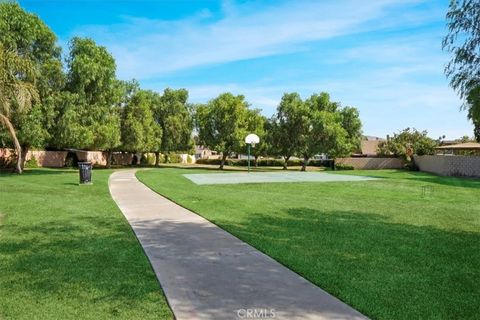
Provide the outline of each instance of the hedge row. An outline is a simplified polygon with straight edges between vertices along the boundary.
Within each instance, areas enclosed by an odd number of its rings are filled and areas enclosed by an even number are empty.
[[[257,161],[257,166],[262,167],[280,167],[284,165],[284,159],[261,159]],[[332,160],[310,160],[308,164],[309,166],[328,167],[332,167]],[[248,166],[247,160],[243,159],[240,160],[236,159],[228,159],[225,161],[225,165],[232,166]],[[199,159],[195,162],[198,164],[217,165],[221,165],[221,159]],[[288,166],[301,166],[304,160],[296,159],[294,160],[289,160],[287,163]],[[253,160],[251,160],[252,167],[254,164]]]

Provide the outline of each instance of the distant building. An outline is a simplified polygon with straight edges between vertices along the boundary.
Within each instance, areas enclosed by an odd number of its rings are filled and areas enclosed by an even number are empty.
[[[352,156],[359,157],[369,157],[376,156],[380,142],[385,141],[383,138],[374,136],[364,136],[364,140],[361,141],[361,143],[360,152],[358,153],[353,154]]]
[[[480,155],[480,143],[470,142],[466,142],[468,143],[452,144],[451,144],[440,146],[436,148],[437,152],[437,154],[452,155]]]
[[[200,159],[207,159],[218,158],[219,154],[215,151],[213,151],[206,147],[197,145],[195,147],[195,157],[197,160]]]

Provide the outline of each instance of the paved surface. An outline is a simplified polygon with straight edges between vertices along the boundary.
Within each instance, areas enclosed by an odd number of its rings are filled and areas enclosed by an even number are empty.
[[[365,317],[353,309],[262,253],[194,213],[179,206],[154,192],[138,181],[133,170],[114,172],[109,179],[110,193],[128,220],[142,245],[164,290],[168,301],[177,319],[307,319],[364,319]]]
[[[351,175],[333,174],[321,172],[285,172],[259,172],[223,173],[191,174],[184,174],[184,176],[196,184],[200,185],[215,184],[230,184],[253,183],[300,182],[323,182],[346,181],[357,181],[378,180],[378,178]]]

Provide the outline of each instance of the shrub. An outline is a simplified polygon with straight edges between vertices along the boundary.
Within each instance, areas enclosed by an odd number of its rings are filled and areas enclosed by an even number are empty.
[[[303,160],[297,159],[292,159],[287,161],[287,166],[302,166],[303,164]]]
[[[213,165],[220,165],[221,163],[221,159],[198,159],[196,163],[198,164]]]
[[[182,159],[180,155],[176,153],[172,152],[168,152],[166,155],[167,159],[167,163],[181,163],[182,161]]]
[[[190,155],[188,155],[187,158],[187,163],[190,164],[194,163],[194,156]]]
[[[4,169],[11,168],[15,165],[14,164],[12,160],[8,158],[0,158],[0,169]]]
[[[40,167],[38,165],[37,159],[33,156],[32,155],[31,159],[27,160],[25,163],[24,167],[27,168],[36,168]]]
[[[323,167],[327,167],[331,168],[333,164],[333,160],[310,160],[308,165],[310,166]]]
[[[342,164],[335,164],[335,169],[338,170],[354,170],[354,167],[350,165]]]
[[[79,161],[77,156],[75,152],[68,152],[68,153],[65,160],[65,167],[69,167],[73,168],[74,167],[78,167],[78,161]]]
[[[257,161],[257,165],[259,166],[266,167],[272,167],[283,166],[284,161],[282,160],[284,159],[261,159]]]
[[[155,154],[149,153],[145,153],[147,154],[143,154],[141,159],[140,162],[141,165],[155,165],[156,157],[155,159]]]
[[[406,170],[413,171],[419,171],[419,169],[417,165],[416,165],[414,161],[410,162],[406,162],[404,165],[404,167]]]
[[[228,160],[228,165],[235,166],[248,166],[248,161],[245,159],[231,159],[233,160]],[[253,166],[254,162],[252,157],[250,160],[250,165]]]

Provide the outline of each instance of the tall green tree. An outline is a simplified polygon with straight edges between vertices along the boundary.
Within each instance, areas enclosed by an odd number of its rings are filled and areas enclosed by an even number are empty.
[[[165,162],[168,162],[168,153],[172,151],[187,151],[192,149],[193,144],[192,139],[193,121],[191,113],[191,108],[187,101],[188,101],[188,91],[185,89],[180,89],[176,90],[168,88],[164,90],[163,95],[158,100],[158,105],[155,110],[155,117],[157,121],[162,129],[162,134],[161,151],[165,156]],[[156,166],[159,162],[159,152],[156,152]]]
[[[414,128],[407,128],[398,133],[396,133],[385,141],[382,141],[379,145],[379,154],[384,155],[400,157],[408,161],[413,161],[413,155],[427,155],[434,154],[435,148],[438,144],[438,141],[428,137],[427,131],[419,131]]]
[[[248,131],[248,105],[243,95],[234,95],[230,93],[224,93],[211,100],[206,104],[197,106],[196,113],[196,118],[198,134],[200,142],[205,146],[222,154],[220,169],[223,169],[226,160],[229,154],[233,152],[242,152],[245,145],[244,139]]]
[[[323,92],[322,93],[313,95],[305,101],[307,112],[303,119],[304,123],[301,126],[299,148],[299,153],[303,158],[302,171],[305,171],[309,160],[313,156],[319,154],[327,154],[331,157],[348,154],[355,144],[353,137],[360,135],[357,131],[361,129],[361,124],[358,118],[358,112],[353,108],[341,108],[339,103],[330,101],[330,97],[327,93]],[[350,132],[347,130],[347,125]]]
[[[30,109],[33,102],[38,99],[38,93],[35,87],[35,75],[32,62],[27,58],[20,56],[15,52],[9,50],[5,50],[0,44],[0,121],[8,131],[14,144],[17,156],[17,160],[16,169],[17,173],[22,173],[22,149],[19,141],[16,132],[11,120],[13,112],[20,114]]]
[[[340,109],[341,121],[342,126],[346,131],[346,147],[347,152],[353,152],[361,150],[361,141],[363,138],[362,124],[359,112],[357,108],[347,106]]]
[[[104,46],[99,46],[91,39],[74,37],[70,43],[70,52],[67,61],[67,76],[66,89],[73,95],[69,99],[74,99],[76,104],[73,109],[71,103],[68,110],[62,110],[61,115],[74,112],[68,119],[75,121],[66,124],[65,130],[69,130],[68,126],[81,127],[80,131],[86,131],[81,135],[84,139],[79,139],[75,136],[70,136],[73,140],[61,141],[64,146],[77,148],[103,150],[108,152],[109,165],[113,150],[121,144],[119,104],[121,96],[118,92],[118,83],[115,76],[116,68],[114,59]]]
[[[298,93],[285,93],[282,97],[281,101],[277,108],[276,114],[272,118],[270,122],[268,136],[272,154],[280,156],[284,158],[284,165],[283,169],[286,170],[288,161],[291,157],[298,153],[300,144],[305,130],[304,126],[308,117],[308,111],[303,101]]]
[[[129,103],[124,107],[122,117],[121,135],[122,139],[122,149],[129,152],[138,153],[152,152],[157,151],[161,145],[162,133],[162,129],[155,120],[154,113],[155,105],[155,97],[153,93],[145,90],[138,90],[131,98]]]
[[[478,102],[480,101],[480,29],[479,25],[480,17],[480,2],[477,0],[451,0],[446,18],[447,22],[448,33],[443,40],[443,49],[452,54],[452,58],[445,68],[445,73],[450,80],[450,84],[464,101],[463,108],[467,109],[468,113],[468,117],[472,120],[475,128],[475,134],[477,141],[480,141],[480,115]]]
[[[38,94],[38,99],[36,99],[32,108],[13,109],[11,115],[12,125],[16,128],[18,140],[23,152],[21,164],[22,168],[26,154],[31,147],[43,147],[48,143],[51,136],[49,132],[54,124],[55,106],[52,98],[63,88],[65,79],[61,61],[61,50],[57,43],[55,34],[36,15],[26,12],[15,2],[0,3],[0,44],[7,50],[14,52],[19,56],[31,62],[31,70],[35,78],[35,88]]]

